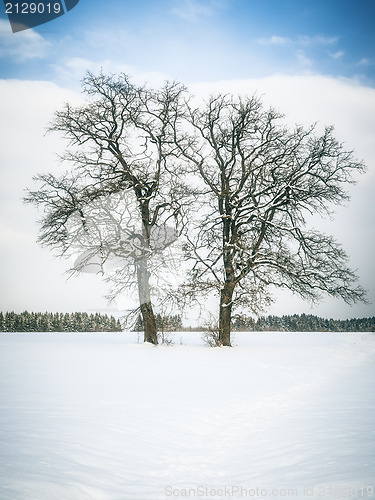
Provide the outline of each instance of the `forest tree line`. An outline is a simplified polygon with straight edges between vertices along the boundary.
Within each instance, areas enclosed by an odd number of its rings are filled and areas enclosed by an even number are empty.
[[[295,315],[284,315],[280,317],[271,315],[267,316],[262,316],[257,319],[244,315],[235,315],[233,318],[233,331],[276,331],[299,332],[375,332],[375,317],[363,318],[358,318],[343,320],[339,320],[323,318],[313,315],[300,314],[302,315],[293,314]]]
[[[234,331],[269,331],[302,332],[375,332],[375,317],[340,320],[322,318],[314,315],[300,314],[277,316],[271,315],[258,317],[257,319],[244,314],[233,315],[231,329]],[[181,315],[164,315],[156,314],[155,318],[158,331],[204,331],[208,329],[212,329],[212,324],[209,328],[205,326],[189,327],[183,326]],[[141,314],[137,320],[135,325],[132,331],[143,331],[143,324]]]
[[[107,332],[122,331],[120,321],[111,316],[103,315],[99,313],[88,314],[79,312],[71,313],[37,313],[25,311],[20,314],[12,312],[0,313],[0,331],[5,332]]]
[[[158,332],[167,331],[178,331],[187,330],[187,328],[183,326],[182,321],[181,315],[167,315],[155,314],[155,319],[156,327]],[[135,331],[144,331],[143,320],[141,315],[139,315],[135,324],[132,330]]]
[[[30,313],[25,311],[19,314],[12,312],[0,313],[0,332],[7,332],[119,332],[123,329],[120,321],[112,316],[104,315],[98,313],[90,314],[77,312],[73,313]],[[313,315],[300,314],[277,316],[272,315],[255,318],[242,314],[238,314],[233,316],[232,327],[233,331],[274,331],[297,332],[375,332],[375,317],[340,320],[323,318]],[[192,328],[183,325],[181,315],[167,315],[155,314],[157,328],[158,332],[171,331],[207,330],[203,325]],[[140,315],[132,331],[143,331],[142,317]]]

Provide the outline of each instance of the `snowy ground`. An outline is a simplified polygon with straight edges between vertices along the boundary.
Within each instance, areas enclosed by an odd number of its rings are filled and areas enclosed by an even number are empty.
[[[197,333],[175,334],[175,345],[171,347],[137,344],[137,334],[0,334],[0,499],[5,500],[151,500],[191,498],[213,499],[224,498],[375,498],[375,334],[236,333],[233,348],[211,349],[203,346]]]

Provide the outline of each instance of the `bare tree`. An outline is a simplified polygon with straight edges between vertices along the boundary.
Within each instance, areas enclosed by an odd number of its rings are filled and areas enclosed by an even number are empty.
[[[88,101],[82,106],[76,107],[66,104],[62,111],[57,112],[49,130],[61,133],[70,142],[62,159],[73,167],[61,177],[50,174],[39,175],[34,179],[42,184],[37,191],[29,191],[24,201],[43,207],[39,243],[57,250],[60,257],[81,249],[81,254],[74,268],[79,271],[117,258],[121,262],[126,276],[123,287],[132,281],[137,284],[138,297],[144,326],[144,341],[157,344],[157,334],[150,290],[150,276],[154,269],[149,265],[155,253],[160,252],[170,244],[181,220],[181,203],[184,193],[181,181],[176,174],[175,156],[176,146],[173,139],[177,132],[184,86],[174,83],[166,83],[159,91],[133,85],[125,74],[117,78],[100,74],[96,76],[88,72],[83,81],[83,91]]]
[[[188,258],[193,260],[191,280],[187,286],[193,293],[218,292],[220,299],[219,326],[219,343],[230,347],[231,312],[234,306],[247,306],[254,310],[270,299],[268,292],[270,286],[285,287],[311,301],[318,301],[324,293],[341,298],[348,303],[365,300],[365,291],[355,284],[356,276],[347,266],[347,256],[341,247],[332,237],[308,228],[307,216],[314,214],[325,215],[330,214],[331,206],[349,199],[344,186],[353,182],[353,174],[364,171],[363,163],[354,159],[352,152],[348,151],[333,137],[333,127],[326,128],[320,137],[315,134],[316,126],[306,129],[300,126],[291,131],[280,123],[281,115],[273,109],[264,110],[258,97],[240,99],[219,95],[210,98],[206,105],[188,111],[189,129],[175,139],[180,151],[203,182],[200,215],[189,229],[186,248]]]

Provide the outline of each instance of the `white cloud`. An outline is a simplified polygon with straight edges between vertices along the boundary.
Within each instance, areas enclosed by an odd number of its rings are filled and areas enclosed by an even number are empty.
[[[1,306],[3,310],[74,310],[105,309],[107,305],[103,297],[107,290],[100,280],[87,277],[67,281],[63,273],[67,267],[66,262],[54,259],[50,251],[41,248],[36,244],[38,212],[32,207],[23,205],[22,200],[26,187],[33,188],[32,177],[36,173],[65,171],[66,167],[59,164],[55,154],[64,150],[64,143],[56,133],[45,136],[45,128],[51,120],[56,109],[60,109],[66,100],[75,104],[81,102],[81,95],[49,82],[40,81],[0,80],[0,134],[2,141],[0,157],[0,260],[2,264],[0,286]]]
[[[331,47],[337,43],[338,39],[337,37],[328,37],[320,35],[310,36],[300,36],[293,38],[274,35],[268,38],[262,38],[257,40],[257,44],[264,46],[271,46],[277,49],[287,48],[290,52],[290,55],[294,55],[299,65],[302,69],[311,67],[315,59],[308,56],[307,54],[313,53],[314,49],[323,46],[331,46]],[[345,53],[341,51],[337,51],[329,54],[332,58],[337,59],[341,58]]]
[[[31,29],[16,33],[12,33],[9,22],[3,19],[0,19],[0,58],[3,57],[13,58],[17,62],[22,62],[28,59],[41,58],[46,56],[50,43],[37,33]]]
[[[312,65],[312,61],[306,55],[304,51],[300,49],[301,50],[297,50],[296,54],[298,62],[303,66],[306,67],[308,67]]]
[[[17,245],[15,246],[22,245],[34,244],[34,239],[30,233],[24,231],[20,231],[9,225],[8,221],[4,217],[0,217],[0,246],[12,244]]]
[[[264,38],[258,39],[258,43],[262,45],[286,45],[292,43],[291,39],[287,37],[283,37],[274,35],[268,38]]]
[[[358,65],[363,66],[369,66],[374,64],[374,62],[370,59],[366,58],[362,58],[358,63]]]
[[[296,44],[303,45],[333,45],[339,41],[338,37],[329,37],[321,35],[315,35],[313,36],[302,36],[298,37],[295,41]]]
[[[286,113],[290,123],[297,123],[310,124],[314,122],[320,122],[324,124],[334,124],[342,140],[347,141],[355,149],[359,148],[359,154],[366,157],[372,164],[375,171],[375,145],[373,139],[375,135],[375,89],[361,85],[356,80],[344,79],[338,79],[314,74],[290,75],[276,74],[268,77],[238,80],[224,80],[216,82],[198,83],[191,84],[191,88],[199,97],[215,92],[226,92],[241,95],[251,95],[255,93],[262,96],[266,105],[277,107],[282,112]]]
[[[173,10],[172,8],[172,13],[181,18],[188,21],[193,22],[198,20],[203,17],[209,17],[213,16],[218,9],[222,9],[226,4],[226,0],[208,0],[204,1],[200,0],[175,0]]]
[[[331,57],[336,60],[341,58],[343,57],[345,53],[342,51],[338,51],[334,53],[330,53],[330,57]]]
[[[338,42],[338,37],[328,37],[320,35],[310,36],[305,35],[294,38],[285,37],[281,36],[274,35],[270,37],[258,39],[257,42],[262,45],[280,45],[278,46],[287,45],[292,45],[296,47],[308,46],[321,45],[332,45]]]

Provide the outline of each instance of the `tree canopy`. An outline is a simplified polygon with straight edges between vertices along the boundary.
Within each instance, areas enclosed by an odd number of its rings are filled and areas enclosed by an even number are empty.
[[[198,293],[214,290],[220,295],[219,336],[221,345],[229,345],[232,306],[245,305],[255,311],[269,298],[267,292],[271,285],[289,289],[305,299],[318,301],[324,293],[344,299],[348,303],[366,299],[364,290],[355,283],[356,275],[347,265],[348,258],[342,247],[331,236],[323,234],[306,223],[309,215],[330,215],[332,206],[348,200],[347,185],[354,182],[355,174],[364,170],[364,164],[333,137],[333,127],[326,127],[322,134],[317,134],[315,124],[308,129],[298,125],[291,131],[281,123],[282,115],[273,109],[264,110],[261,100],[255,96],[243,99],[225,95],[212,96],[203,106],[188,109],[189,131],[177,141],[181,153],[191,165],[191,170],[204,184],[198,204],[202,208],[188,237],[188,256],[193,262],[190,285],[191,290]]]
[[[257,96],[238,98],[228,95],[215,95],[197,106],[183,85],[168,82],[159,90],[133,85],[127,75],[116,77],[88,73],[83,82],[83,91],[88,99],[84,105],[75,108],[68,104],[56,114],[50,130],[61,133],[70,142],[63,158],[73,168],[60,178],[50,173],[37,176],[41,188],[29,192],[26,201],[42,207],[44,211],[39,239],[40,243],[59,250],[60,255],[81,251],[74,270],[102,269],[115,261],[118,269],[113,281],[117,292],[132,286],[137,288],[146,341],[157,343],[150,277],[167,276],[172,261],[165,258],[165,252],[180,236],[190,268],[181,289],[183,295],[201,299],[214,291],[219,297],[219,345],[230,345],[232,309],[244,307],[258,313],[271,302],[271,287],[285,287],[307,300],[319,301],[324,293],[350,303],[365,300],[365,291],[356,283],[357,277],[348,265],[348,257],[341,245],[331,236],[321,233],[311,221],[311,216],[331,216],[332,207],[349,199],[347,188],[366,167],[334,137],[334,128],[330,126],[319,132],[317,126],[288,128],[282,123],[283,116],[274,109],[265,109]]]
[[[150,277],[164,261],[156,257],[176,239],[182,220],[181,202],[185,197],[182,180],[178,177],[174,162],[175,139],[184,87],[175,83],[166,83],[159,91],[132,84],[127,74],[116,77],[88,73],[83,81],[83,92],[88,100],[79,108],[66,104],[63,110],[57,112],[49,130],[60,134],[68,140],[68,148],[61,159],[72,167],[61,177],[51,173],[38,175],[35,179],[40,185],[39,190],[30,190],[24,201],[42,207],[44,213],[40,228],[39,242],[58,251],[59,256],[81,253],[73,270],[82,271],[96,268],[103,272],[103,265],[117,263],[118,272],[117,291],[135,287],[145,329],[145,341],[157,343],[156,328],[150,289]]]

